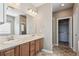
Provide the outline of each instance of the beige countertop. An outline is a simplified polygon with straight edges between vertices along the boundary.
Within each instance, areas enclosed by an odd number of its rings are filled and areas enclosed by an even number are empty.
[[[5,41],[1,43],[0,44],[0,50],[3,50],[11,48],[17,46],[21,44],[35,40],[42,38],[44,37],[41,35],[28,36],[27,35],[23,36],[19,36],[19,34],[17,38],[17,36],[13,39],[15,40]]]

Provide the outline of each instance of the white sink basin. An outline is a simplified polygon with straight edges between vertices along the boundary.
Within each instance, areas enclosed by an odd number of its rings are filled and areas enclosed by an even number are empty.
[[[11,41],[6,41],[2,43],[4,44],[12,44],[17,42],[19,40],[9,40]]]

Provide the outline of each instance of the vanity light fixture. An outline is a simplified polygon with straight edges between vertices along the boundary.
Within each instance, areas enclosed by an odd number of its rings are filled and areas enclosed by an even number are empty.
[[[37,12],[32,9],[28,9],[28,11],[32,16],[36,16],[37,14]]]
[[[35,12],[35,15],[37,15],[37,12]]]

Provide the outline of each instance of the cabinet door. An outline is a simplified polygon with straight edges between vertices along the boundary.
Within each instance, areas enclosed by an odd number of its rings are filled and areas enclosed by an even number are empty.
[[[40,50],[40,39],[36,40],[36,52],[37,54]]]
[[[0,51],[0,56],[4,56],[4,55],[3,51]]]
[[[4,55],[7,56],[14,56],[15,55],[14,52],[14,48],[9,50],[8,50],[4,52]]]
[[[20,56],[20,46],[16,46],[18,47],[15,47],[15,56]]]
[[[30,56],[36,55],[35,54],[35,41],[31,41],[30,44]]]
[[[43,49],[43,38],[41,38],[40,41],[40,50]]]
[[[29,56],[29,43],[25,43],[21,45],[20,46],[20,56]]]

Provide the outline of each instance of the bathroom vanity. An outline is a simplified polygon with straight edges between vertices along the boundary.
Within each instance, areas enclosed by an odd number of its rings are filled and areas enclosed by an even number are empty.
[[[41,36],[35,35],[37,36],[30,36],[32,37],[28,36],[30,37],[26,36],[28,37],[24,36],[23,39],[21,36],[17,36],[19,37],[15,39],[14,37],[14,40],[8,41],[6,41],[2,43],[0,43],[0,56],[33,56],[37,54],[38,52],[42,50],[43,46],[43,37]]]
[[[43,38],[45,38],[41,35],[37,35],[36,33],[35,35],[36,32],[36,28],[34,23],[32,19],[31,20],[32,16],[27,13],[25,13],[27,12],[20,10],[24,8],[19,9],[21,8],[16,8],[12,6],[14,4],[4,3],[0,3],[1,12],[0,10],[1,13],[0,16],[1,21],[0,19],[0,25],[1,23],[0,28],[0,56],[31,56],[35,55],[40,51],[42,50],[43,46]],[[24,4],[21,5],[24,6]],[[35,28],[35,30],[32,29]],[[35,34],[33,35],[31,34]],[[14,36],[11,36],[12,35]]]

